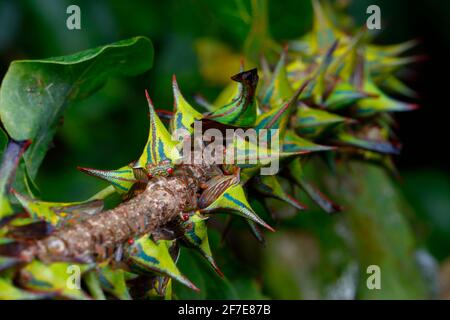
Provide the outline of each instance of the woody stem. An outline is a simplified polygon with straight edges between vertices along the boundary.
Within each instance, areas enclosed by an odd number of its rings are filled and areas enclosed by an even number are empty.
[[[170,177],[158,177],[151,180],[142,193],[112,209],[104,211],[85,220],[68,227],[64,227],[58,230],[50,236],[37,242],[32,255],[36,256],[43,261],[82,261],[103,260],[112,255],[115,249],[129,239],[141,236],[152,232],[176,218],[181,212],[195,209],[197,199],[196,195],[199,189],[199,185],[205,182],[214,168],[212,166],[182,166]]]

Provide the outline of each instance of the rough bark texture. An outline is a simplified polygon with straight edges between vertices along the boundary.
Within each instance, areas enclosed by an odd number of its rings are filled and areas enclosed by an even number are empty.
[[[45,262],[60,261],[101,261],[111,256],[119,246],[131,239],[150,233],[174,219],[177,219],[180,213],[195,209],[197,205],[197,194],[200,185],[205,183],[214,173],[214,167],[206,166],[182,166],[176,170],[174,175],[170,177],[156,177],[149,182],[144,191],[128,201],[111,210],[104,211],[72,226],[62,228],[46,238],[38,241],[22,254],[25,261],[36,257]]]

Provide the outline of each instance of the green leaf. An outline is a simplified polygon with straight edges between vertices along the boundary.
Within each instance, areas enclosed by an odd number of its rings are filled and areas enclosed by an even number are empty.
[[[12,62],[3,80],[0,90],[0,117],[8,134],[15,140],[33,140],[32,145],[25,155],[25,161],[31,177],[35,177],[39,166],[43,159],[57,127],[58,119],[62,116],[65,109],[72,103],[86,98],[104,85],[108,78],[116,76],[131,76],[144,72],[152,66],[153,60],[153,48],[150,40],[144,37],[137,37],[77,53],[72,55],[38,60],[21,60]]]

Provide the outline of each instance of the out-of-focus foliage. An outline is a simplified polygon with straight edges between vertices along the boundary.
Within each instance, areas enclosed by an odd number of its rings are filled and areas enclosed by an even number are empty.
[[[449,243],[450,239],[450,214],[449,216],[450,201],[449,197],[450,191],[450,175],[434,170],[428,169],[426,170],[419,170],[412,172],[407,172],[403,175],[405,180],[402,185],[405,195],[417,218],[416,230],[420,238],[424,240],[424,244],[437,259],[441,261],[450,256],[450,248],[443,243]]]
[[[228,84],[228,77],[238,71],[242,52],[247,52],[246,68],[255,66],[259,51],[269,50],[268,58],[273,64],[277,57],[271,50],[282,48],[260,37],[270,35],[277,40],[299,38],[309,29],[313,19],[311,1],[286,1],[283,5],[273,2],[265,6],[257,1],[227,1],[215,2],[199,0],[184,2],[115,1],[107,2],[76,1],[83,9],[83,31],[66,30],[64,11],[69,2],[53,1],[3,2],[0,6],[0,24],[9,26],[0,30],[0,46],[2,62],[5,66],[11,59],[44,57],[65,54],[139,34],[147,35],[155,42],[155,70],[133,79],[111,79],[99,93],[74,105],[66,112],[64,124],[56,135],[55,148],[49,152],[37,179],[43,198],[68,201],[83,200],[108,184],[88,178],[73,169],[77,166],[118,168],[130,160],[129,155],[140,153],[147,137],[146,109],[140,108],[143,89],[148,86],[156,105],[171,110],[170,76],[176,73],[188,101],[193,101],[192,96],[200,88],[207,99],[212,101],[221,86]],[[183,248],[177,264],[186,276],[202,290],[197,294],[177,283],[173,284],[174,298],[415,298],[428,296],[414,263],[415,245],[409,222],[413,225],[418,240],[441,262],[448,256],[448,213],[450,206],[446,200],[449,179],[444,179],[441,173],[408,173],[402,186],[407,199],[401,197],[383,172],[373,168],[363,169],[355,163],[355,179],[341,180],[342,170],[347,177],[349,168],[338,167],[338,176],[322,183],[329,195],[339,189],[333,200],[344,206],[344,213],[330,217],[317,210],[295,216],[277,226],[278,233],[268,236],[266,249],[261,249],[246,236],[247,226],[234,221],[235,228],[227,239],[230,246],[221,247],[218,231],[210,230],[210,241],[216,262],[227,277],[223,279],[217,276],[207,262]],[[369,264],[382,264],[382,291],[367,290],[365,268]],[[359,1],[348,8],[356,17],[356,26],[364,23],[365,1]],[[275,200],[268,205],[270,209],[278,208],[285,216],[293,215],[293,209]],[[5,288],[18,297],[38,298],[1,282],[0,293]],[[34,30],[35,37],[19,37],[24,30]],[[303,202],[316,208],[295,186],[292,191],[305,198]],[[301,124],[303,133],[315,136],[305,124]],[[398,82],[385,80],[389,87],[399,88]],[[391,34],[400,34],[402,23],[397,26]],[[255,9],[261,10],[256,20],[251,18]],[[394,15],[395,10],[385,9],[383,13]],[[5,144],[0,131],[0,149]],[[314,177],[314,181],[327,180],[323,177]],[[341,20],[348,27],[353,21]],[[251,207],[257,208],[250,195]],[[269,212],[263,218],[270,222]],[[103,281],[104,288],[108,288],[107,282]],[[263,15],[268,12],[268,22]],[[358,144],[362,141],[346,141]],[[406,39],[400,35],[396,40]],[[315,128],[324,128],[314,123]]]

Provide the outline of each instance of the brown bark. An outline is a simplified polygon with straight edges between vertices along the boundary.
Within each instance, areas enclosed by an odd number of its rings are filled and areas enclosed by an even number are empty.
[[[171,177],[154,177],[147,185],[144,191],[128,201],[111,210],[104,211],[72,226],[61,228],[51,235],[39,241],[23,253],[23,259],[30,260],[35,256],[44,262],[61,261],[101,261],[111,256],[118,247],[132,238],[138,237],[152,232],[171,221],[178,218],[180,213],[193,210],[197,207],[197,194],[200,185],[205,183],[216,171],[216,167],[204,166],[180,166]]]

